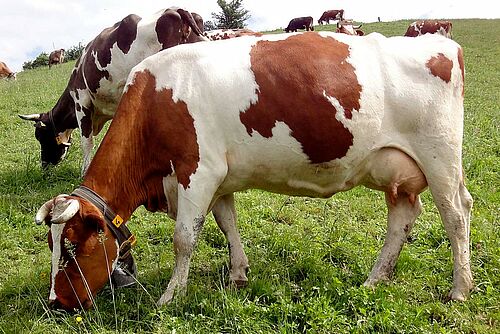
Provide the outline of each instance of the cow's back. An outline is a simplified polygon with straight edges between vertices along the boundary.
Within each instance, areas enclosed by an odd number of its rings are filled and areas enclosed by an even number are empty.
[[[228,184],[244,187],[261,187],[271,191],[297,193],[297,187],[303,186],[304,195],[325,196],[349,186],[344,180],[349,180],[353,171],[345,166],[360,165],[374,149],[388,146],[400,148],[418,160],[414,150],[424,132],[438,136],[445,127],[452,137],[461,137],[461,130],[453,130],[451,126],[460,126],[461,101],[462,75],[457,57],[459,48],[457,44],[444,38],[433,36],[424,36],[416,39],[398,38],[386,38],[378,34],[361,37],[323,33],[307,33],[284,36],[244,37],[235,40],[182,46],[163,51],[145,60],[134,69],[136,73],[146,70],[155,77],[156,91],[171,91],[174,101],[184,101],[194,121],[201,159],[209,155],[218,154],[229,162]],[[450,115],[452,109],[458,110],[458,115]],[[335,188],[328,188],[327,184],[335,184]]]

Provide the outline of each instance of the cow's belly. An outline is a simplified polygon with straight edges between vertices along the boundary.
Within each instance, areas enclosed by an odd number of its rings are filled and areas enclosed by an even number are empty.
[[[301,165],[290,166],[280,165],[271,166],[268,164],[257,164],[250,170],[232,170],[231,166],[229,167],[230,171],[227,176],[219,191],[221,194],[244,190],[245,189],[260,189],[276,193],[298,196],[321,197],[323,198],[332,196],[335,193],[351,189],[354,185],[352,181],[353,177],[346,170],[333,164]]]
[[[366,170],[365,166],[371,154],[378,150],[378,146],[368,149],[365,146],[362,150],[358,145],[352,145],[345,157],[321,163],[312,163],[302,148],[299,142],[289,135],[289,129],[282,124],[275,127],[274,136],[270,138],[264,138],[256,134],[237,145],[230,147],[225,154],[225,159],[227,163],[227,175],[220,187],[219,193],[228,193],[251,188],[255,188],[277,193],[300,196],[319,197],[329,197],[338,192],[351,189],[359,183]]]

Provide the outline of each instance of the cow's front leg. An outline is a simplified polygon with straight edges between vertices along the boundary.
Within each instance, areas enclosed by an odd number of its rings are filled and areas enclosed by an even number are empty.
[[[170,302],[173,298],[175,293],[185,294],[186,289],[191,258],[196,242],[205,220],[204,215],[199,215],[195,217],[182,216],[178,215],[175,228],[173,241],[175,258],[175,264],[172,276],[166,290],[158,301],[158,305],[160,306]]]
[[[230,281],[238,287],[243,287],[247,285],[248,280],[246,275],[249,267],[248,260],[243,248],[238,230],[236,224],[237,216],[234,204],[234,194],[229,194],[219,198],[212,209],[215,219],[219,227],[223,232],[228,242],[230,261],[230,273],[229,275]]]
[[[82,133],[81,140],[81,145],[83,153],[83,159],[81,172],[81,176],[84,177],[87,170],[90,164],[94,143],[92,134],[89,135],[89,137],[85,137]]]
[[[175,260],[175,265],[172,276],[166,290],[158,301],[158,306],[171,302],[176,292],[183,294],[186,290],[190,263],[192,254],[194,250],[198,237],[201,231],[208,211],[216,190],[224,176],[216,177],[217,166],[210,169],[199,167],[199,170],[211,172],[206,175],[199,174],[195,176],[199,182],[193,181],[186,190],[183,185],[178,185],[178,202],[177,215],[173,241]],[[221,172],[226,172],[223,168]]]
[[[368,278],[363,285],[367,287],[373,287],[379,282],[389,280],[392,274],[401,250],[417,218],[421,212],[421,202],[418,195],[413,205],[407,196],[403,195],[399,195],[394,204],[390,201],[390,195],[386,194],[386,201],[388,208],[388,225],[387,232],[384,244],[380,254]]]

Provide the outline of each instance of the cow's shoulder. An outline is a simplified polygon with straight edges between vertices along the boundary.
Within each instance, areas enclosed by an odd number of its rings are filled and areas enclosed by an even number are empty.
[[[112,26],[103,30],[90,44],[89,48],[92,53],[97,54],[98,61],[102,67],[105,67],[111,63],[111,50],[115,42],[117,45],[124,54],[127,54],[132,44],[137,36],[137,26],[142,17],[134,14],[130,14]]]

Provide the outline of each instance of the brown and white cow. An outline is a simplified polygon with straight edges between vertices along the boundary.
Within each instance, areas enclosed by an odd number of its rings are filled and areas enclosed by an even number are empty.
[[[59,50],[55,50],[50,53],[49,58],[48,65],[50,69],[52,65],[58,64],[62,64],[64,61],[64,56],[65,50],[63,49],[57,49]]]
[[[301,17],[295,18],[291,20],[290,21],[288,25],[284,30],[286,32],[297,32],[298,29],[304,29],[307,31],[314,31],[313,20],[314,19],[310,16],[306,17]]]
[[[203,32],[203,35],[211,41],[221,40],[240,37],[245,36],[262,36],[262,33],[258,32],[255,32],[249,29],[244,28],[242,29],[219,29],[207,31]]]
[[[412,23],[408,28],[404,36],[410,37],[414,37],[426,34],[438,34],[444,36],[448,38],[452,38],[452,23],[448,21],[438,20],[419,20]]]
[[[41,156],[42,166],[59,163],[67,152],[72,131],[76,128],[80,128],[83,154],[82,175],[90,164],[94,136],[100,132],[106,122],[113,117],[128,75],[131,69],[145,58],[163,49],[180,44],[205,40],[199,28],[188,11],[175,7],[157,12],[150,17],[142,18],[132,13],[111,27],[105,29],[87,45],[83,53],[77,62],[65,90],[52,110],[46,113],[27,115],[20,115],[21,118],[35,122],[35,135],[41,146]]]
[[[16,73],[10,70],[9,68],[5,63],[5,62],[0,61],[0,78],[16,79]]]
[[[390,278],[400,252],[421,210],[420,192],[429,187],[451,243],[454,265],[451,299],[465,301],[473,285],[469,251],[469,228],[472,199],[464,184],[462,160],[464,64],[460,45],[441,36],[427,35],[412,39],[401,37],[388,38],[376,33],[361,37],[326,32],[285,34],[230,39],[218,42],[183,45],[163,51],[144,60],[131,72],[115,117],[80,186],[71,196],[60,195],[44,204],[36,214],[36,223],[48,223],[52,262],[50,301],[61,308],[90,307],[93,295],[103,287],[116,264],[120,246],[111,230],[114,221],[127,221],[140,204],[152,211],[163,211],[176,220],[173,242],[175,267],[166,291],[159,300],[160,305],[171,301],[175,293],[186,289],[191,257],[207,214],[211,211],[229,241],[230,255],[230,280],[241,286],[247,281],[248,262],[238,235],[233,193],[247,189],[256,188],[283,194],[326,198],[361,185],[384,192],[388,211],[388,232],[378,259],[364,284],[371,287]],[[88,286],[86,290],[82,282],[84,276]]]
[[[343,20],[344,10],[342,9],[338,10],[328,10],[324,12],[318,20],[318,23],[322,25],[323,24],[326,22],[328,25],[330,20],[334,21],[335,20]]]
[[[348,35],[352,35],[363,36],[364,32],[359,28],[363,25],[354,26],[352,21],[338,21],[337,24],[336,32],[339,33],[343,33]]]

